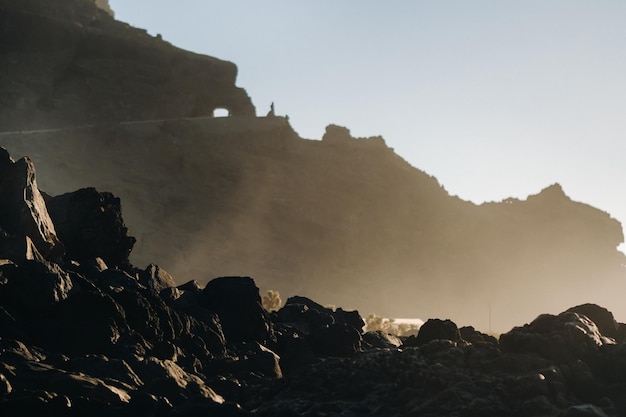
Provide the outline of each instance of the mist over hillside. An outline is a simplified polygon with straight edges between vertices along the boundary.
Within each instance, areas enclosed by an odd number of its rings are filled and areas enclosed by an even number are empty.
[[[137,241],[130,259],[139,266],[157,263],[181,283],[194,279],[204,283],[216,277],[234,275],[252,276],[263,290],[274,289],[285,295],[299,294],[330,304],[391,317],[443,317],[497,332],[531,320],[542,312],[559,312],[575,304],[593,302],[607,307],[624,321],[626,310],[619,296],[626,287],[625,255],[615,249],[624,239],[621,225],[604,211],[570,199],[559,184],[550,184],[524,200],[510,199],[478,206],[450,195],[434,177],[407,163],[379,137],[351,138],[349,128],[330,124],[324,137],[305,141],[282,116],[256,117],[256,109],[244,89],[236,86],[236,64],[182,50],[114,19],[111,15],[82,1],[66,1],[40,10],[36,1],[3,10],[0,18],[6,34],[2,39],[0,125],[0,144],[16,157],[29,155],[37,166],[39,188],[52,196],[89,186],[121,196],[126,224]],[[232,117],[210,118],[216,108],[228,109]]]

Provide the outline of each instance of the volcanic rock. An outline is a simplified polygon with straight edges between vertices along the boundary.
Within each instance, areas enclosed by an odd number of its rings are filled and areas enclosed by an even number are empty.
[[[588,303],[569,308],[567,311],[576,313],[585,316],[594,322],[602,335],[615,339],[616,339],[624,334],[620,332],[620,326],[615,319],[612,313],[607,309],[595,304]]]
[[[43,197],[39,191],[35,177],[35,169],[31,160],[26,157],[20,159],[16,162],[10,156],[6,149],[0,147],[0,229],[11,235],[21,238],[27,237],[31,239],[37,249],[47,258],[55,258],[63,254],[64,249],[57,236],[54,225],[48,213]]]
[[[402,344],[405,346],[421,346],[433,341],[440,340],[459,341],[463,340],[456,324],[448,319],[444,320],[438,319],[429,319],[421,326],[417,335],[418,336],[411,336]]]
[[[255,109],[245,91],[235,86],[237,68],[233,63],[180,50],[158,37],[151,36],[144,31],[115,20],[109,11],[90,0],[67,0],[51,2],[36,0],[4,0],[0,8],[0,27],[4,28],[0,44],[3,55],[0,66],[4,78],[13,81],[3,85],[0,103],[0,126],[10,129],[31,129],[36,126],[71,125],[128,120],[146,120],[198,116],[212,116],[214,108],[227,108],[233,116],[255,116]]]
[[[495,339],[467,325],[459,329],[452,320],[428,319],[414,340],[363,332],[363,320],[357,311],[325,307],[307,297],[291,296],[280,310],[270,313],[263,308],[255,281],[249,277],[218,277],[203,286],[195,280],[174,287],[174,278],[154,263],[140,270],[124,257],[106,261],[94,255],[113,253],[120,247],[114,238],[95,244],[89,239],[100,239],[98,233],[86,233],[84,239],[86,248],[98,248],[87,255],[45,259],[34,247],[28,257],[23,250],[4,251],[0,266],[0,409],[8,415],[35,413],[56,416],[108,415],[131,416],[328,416],[332,415],[377,416],[522,415],[531,417],[585,415],[617,417],[626,413],[623,388],[626,383],[626,350],[618,337],[624,325],[616,322],[611,312],[596,304],[581,304],[558,315],[544,315]],[[120,205],[115,206],[113,217],[78,215],[72,219],[72,230],[103,230],[111,225],[123,225]],[[76,254],[74,243],[69,243],[67,252]],[[16,224],[14,230],[23,230],[24,225]],[[114,227],[118,237],[126,235]],[[87,195],[102,196],[94,190]]]
[[[55,264],[44,261],[32,260],[25,260],[16,264],[8,263],[0,266],[1,275],[7,279],[0,292],[0,297],[5,305],[10,305],[17,311],[29,315],[42,312],[48,308],[68,299],[74,290],[74,285],[68,273]]]
[[[533,353],[558,362],[565,362],[588,358],[598,351],[598,348],[606,344],[614,344],[614,340],[602,335],[595,323],[585,316],[571,311],[567,311],[558,315],[544,314],[539,316],[529,324],[520,327],[516,327],[509,332],[501,335],[499,340],[502,351],[521,353]]]
[[[262,306],[258,288],[253,280],[248,277],[220,277],[209,281],[203,290],[204,302],[207,309],[214,312],[219,316],[227,341],[233,343],[260,341],[266,344],[273,336],[272,326],[267,312]]]
[[[140,283],[144,286],[158,293],[165,289],[171,288],[176,286],[172,276],[164,270],[157,265],[151,264],[146,268],[146,270],[139,274],[138,278]]]
[[[119,198],[108,192],[99,192],[94,188],[86,188],[58,196],[47,198],[46,204],[51,217],[57,229],[60,239],[65,242],[67,259],[81,262],[100,257],[108,266],[117,267],[123,267],[128,265],[128,259],[136,239],[128,234],[128,230],[121,217],[121,203]]]

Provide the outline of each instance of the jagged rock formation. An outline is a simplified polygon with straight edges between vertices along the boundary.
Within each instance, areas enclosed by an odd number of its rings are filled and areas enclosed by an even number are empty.
[[[68,0],[49,2],[37,0],[1,0],[0,5],[0,26],[3,32],[0,41],[0,130],[21,130],[55,126],[81,125],[105,121],[140,120],[212,115],[215,108],[226,108],[234,115],[254,117],[255,109],[245,91],[235,86],[237,67],[231,63],[177,49],[166,42],[143,31],[114,20],[104,7],[89,0]]]
[[[0,191],[5,198],[0,202],[0,221],[5,225],[7,233],[16,234],[24,237],[32,242],[39,252],[51,257],[57,257],[62,255],[64,249],[57,237],[55,227],[46,210],[43,209],[45,205],[44,199],[39,190],[35,178],[35,170],[31,161],[25,157],[15,162],[3,147],[0,151]]]
[[[626,381],[626,325],[616,321],[611,312],[595,304],[580,304],[557,315],[545,314],[500,336],[500,341],[466,326],[460,329],[451,320],[429,319],[415,337],[399,339],[382,333],[363,333],[363,320],[357,311],[331,310],[303,296],[291,296],[280,310],[272,313],[265,310],[252,277],[218,277],[203,286],[193,281],[176,286],[173,277],[153,263],[143,271],[124,259],[116,265],[107,265],[101,256],[130,250],[119,203],[114,196],[91,189],[42,198],[29,191],[37,189],[34,168],[26,158],[15,161],[2,149],[0,200],[5,207],[30,207],[22,217],[0,217],[0,411],[5,415],[158,417],[208,415],[220,417],[329,416],[341,415],[386,417],[471,415],[492,416],[566,416],[615,417],[626,414],[623,388]],[[33,217],[46,220],[50,241],[67,250],[41,255],[33,245],[25,247],[22,243],[41,240],[40,230],[30,227]],[[93,213],[94,194],[107,215],[64,217],[48,213],[48,206],[61,205],[63,213]],[[51,231],[62,230],[111,230],[119,239],[102,238],[99,234],[87,234],[77,241],[74,233],[62,232],[56,240]],[[9,167],[31,166],[32,176],[4,175]],[[75,245],[88,246],[88,252],[76,251]],[[57,219],[66,225],[55,228]]]
[[[129,231],[138,241],[128,261],[143,268],[156,260],[179,283],[196,280],[203,285],[217,276],[253,276],[261,288],[310,297],[325,305],[334,304],[391,317],[448,317],[459,323],[500,332],[545,312],[555,313],[589,301],[610,307],[617,317],[626,317],[626,308],[618,297],[626,287],[625,258],[616,248],[623,240],[622,226],[605,212],[571,200],[557,183],[524,200],[513,199],[478,206],[449,195],[436,179],[404,162],[380,137],[354,139],[347,128],[331,124],[321,141],[302,140],[283,117],[254,118],[254,107],[244,91],[235,86],[236,67],[230,63],[184,51],[119,22],[87,0],[52,1],[0,1],[0,25],[7,34],[0,39],[0,124],[2,130],[89,124],[85,127],[0,136],[0,142],[14,155],[31,157],[42,174],[39,185],[53,196],[95,186],[98,202],[82,208],[82,216],[92,216],[95,208],[116,207],[105,191],[121,196]],[[105,248],[126,232],[119,230],[109,235],[87,228],[71,238],[62,228],[66,221],[56,219],[63,242],[88,241],[99,235]],[[135,242],[127,239],[105,256],[105,264],[121,265]],[[214,107],[227,107],[235,117],[219,119],[177,120],[182,116],[209,115]],[[66,252],[78,259],[102,250],[93,243]],[[175,119],[151,123],[117,123],[160,118]],[[64,211],[50,206],[50,215]]]

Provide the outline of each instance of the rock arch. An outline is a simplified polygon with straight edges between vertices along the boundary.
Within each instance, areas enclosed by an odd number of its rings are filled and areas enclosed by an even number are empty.
[[[216,107],[214,108],[213,108],[210,114],[212,118],[213,117],[215,118],[222,117],[230,117],[232,114],[231,110],[225,107]]]

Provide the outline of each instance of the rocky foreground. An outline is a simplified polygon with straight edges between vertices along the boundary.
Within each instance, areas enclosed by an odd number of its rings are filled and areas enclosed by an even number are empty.
[[[617,323],[610,312],[595,304],[578,305],[558,315],[542,315],[529,324],[515,328],[496,339],[468,327],[459,328],[449,320],[429,319],[415,336],[401,339],[381,332],[363,332],[363,321],[358,312],[326,308],[307,298],[293,296],[276,313],[264,310],[255,281],[248,277],[219,277],[202,286],[194,280],[177,286],[170,275],[154,263],[141,270],[127,260],[135,242],[124,225],[119,197],[89,187],[54,197],[38,190],[33,163],[26,157],[15,161],[4,148],[0,148],[0,415],[97,416],[515,416],[626,416],[626,325]]]

